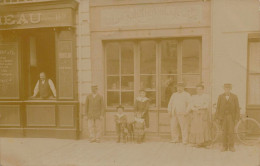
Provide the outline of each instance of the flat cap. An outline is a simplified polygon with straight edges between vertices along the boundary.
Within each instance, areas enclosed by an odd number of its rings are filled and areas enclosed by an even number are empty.
[[[224,86],[226,88],[232,88],[232,84],[230,83],[225,83]]]
[[[179,82],[178,81],[177,86],[185,87],[185,86],[184,82]]]

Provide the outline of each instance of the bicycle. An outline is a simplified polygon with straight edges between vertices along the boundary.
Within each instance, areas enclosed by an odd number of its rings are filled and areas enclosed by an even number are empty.
[[[234,133],[239,141],[245,145],[247,145],[252,146],[257,144],[260,143],[260,123],[256,120],[247,116],[242,114],[240,117],[240,118],[236,125],[235,123]],[[214,120],[211,123],[211,138],[212,138],[211,142],[214,143],[219,139],[222,134],[221,126]],[[213,108],[216,109],[216,105],[214,103]],[[214,114],[211,115],[214,116]]]
[[[243,115],[241,115],[239,120],[235,127],[235,133],[237,137],[240,142],[246,145],[252,146],[257,144],[260,143],[260,123],[256,120],[247,116]]]

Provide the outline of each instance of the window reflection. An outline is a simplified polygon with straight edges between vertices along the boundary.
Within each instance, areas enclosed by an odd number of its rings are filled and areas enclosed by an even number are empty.
[[[177,76],[175,75],[165,75],[167,76],[162,76],[161,79],[161,106],[163,107],[167,107],[172,94],[175,92],[176,92]]]
[[[162,41],[162,50],[161,67],[161,73],[164,74],[169,74],[169,73],[173,74],[177,74],[177,41],[175,40],[168,40],[166,41]]]
[[[121,46],[121,73],[124,74],[134,74],[134,45],[131,43],[122,43]]]
[[[155,74],[156,72],[156,43],[153,41],[144,41],[140,43],[140,73],[143,74]]]
[[[197,39],[184,39],[182,45],[182,72],[185,73],[199,73],[200,71],[200,41]]]
[[[119,45],[116,43],[111,43],[107,45],[106,54],[107,54],[106,59],[107,57],[107,74],[110,75],[119,75]]]
[[[201,82],[200,59],[201,50],[200,45],[200,39],[196,38],[185,38],[183,39],[164,39],[159,41],[153,40],[143,40],[135,43],[130,41],[124,41],[112,42],[106,45],[107,47],[106,51],[107,61],[107,96],[108,106],[113,106],[117,104],[121,104],[127,106],[133,106],[134,102],[135,93],[142,89],[146,90],[146,95],[150,100],[150,107],[156,107],[158,102],[163,109],[167,107],[171,96],[176,90],[176,86],[177,82],[182,81],[186,83],[186,89],[189,93],[194,94],[196,90],[196,85]],[[156,100],[160,99],[160,101]]]

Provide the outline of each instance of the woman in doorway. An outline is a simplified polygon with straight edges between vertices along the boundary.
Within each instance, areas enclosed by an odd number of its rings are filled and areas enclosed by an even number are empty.
[[[191,111],[191,124],[189,140],[190,143],[193,144],[198,147],[203,147],[207,146],[210,140],[209,117],[210,117],[209,108],[209,97],[208,95],[204,93],[204,85],[200,84],[196,86],[196,88],[197,94],[192,96],[191,99],[189,106],[189,110]]]
[[[149,128],[149,100],[146,96],[146,94],[145,90],[141,90],[139,91],[139,95],[136,99],[135,104],[135,116],[139,113],[141,113],[141,117],[144,119],[145,123],[145,127],[148,128]]]

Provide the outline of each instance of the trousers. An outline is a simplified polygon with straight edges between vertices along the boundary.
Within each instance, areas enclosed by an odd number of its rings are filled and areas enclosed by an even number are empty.
[[[234,129],[235,123],[231,115],[226,115],[223,120],[222,123],[222,129],[223,133],[222,138],[222,143],[223,147],[227,148],[232,147],[234,147]]]
[[[100,118],[96,118],[98,119],[88,119],[88,128],[91,141],[92,140],[100,140],[101,135],[102,131],[102,123]]]
[[[189,127],[189,117],[187,115],[181,114],[176,114],[172,116],[170,121],[171,133],[172,141],[178,142],[180,141],[180,137],[182,137],[182,142],[184,143],[188,143]]]

